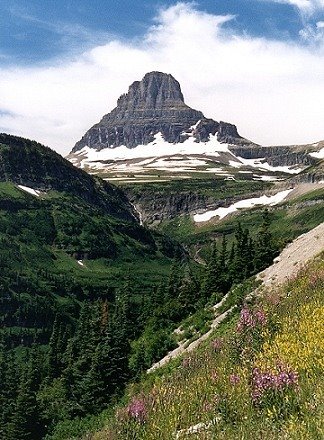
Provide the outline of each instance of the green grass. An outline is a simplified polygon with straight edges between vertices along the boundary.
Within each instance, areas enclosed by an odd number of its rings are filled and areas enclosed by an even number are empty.
[[[322,438],[324,433],[323,414],[324,383],[322,373],[324,355],[323,334],[324,325],[323,318],[324,261],[323,256],[301,272],[298,277],[276,292],[266,292],[249,309],[254,327],[243,326],[239,331],[237,327],[238,315],[234,315],[223,325],[216,330],[211,339],[201,348],[144,379],[140,384],[129,387],[127,398],[114,417],[107,419],[106,428],[91,436],[93,440],[113,439],[118,440],[167,440],[175,438],[176,433],[202,422],[209,427],[195,435],[179,437],[198,439],[214,438],[227,440],[256,438],[310,440]],[[293,372],[298,375],[281,388],[263,386],[259,389],[253,379],[259,374],[279,375],[280,371]],[[257,315],[261,310],[265,317],[262,321],[257,321]],[[308,352],[306,342],[312,348]],[[134,408],[140,408],[138,416]]]
[[[228,198],[239,195],[267,189],[271,188],[272,184],[271,183],[248,180],[231,181],[227,181],[220,177],[213,178],[209,177],[204,177],[200,178],[192,178],[188,179],[174,180],[167,182],[154,182],[131,184],[123,184],[123,189],[127,191],[129,190],[132,194],[142,196],[146,194],[176,194],[180,192],[192,192],[203,195],[210,196],[217,198]]]

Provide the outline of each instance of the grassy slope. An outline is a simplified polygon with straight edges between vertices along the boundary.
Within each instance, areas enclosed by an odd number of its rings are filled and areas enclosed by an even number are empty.
[[[178,432],[200,423],[207,425],[213,421],[209,428],[192,435],[179,434],[177,438],[204,439],[261,439],[265,438],[299,440],[323,438],[324,432],[323,390],[324,328],[324,261],[323,256],[301,272],[297,278],[275,292],[267,292],[253,305],[248,306],[249,319],[239,318],[238,313],[216,330],[212,338],[206,345],[187,357],[144,379],[141,384],[129,388],[128,404],[119,408],[114,416],[110,418],[106,428],[90,437],[95,440],[113,439],[118,440],[170,440]],[[258,389],[256,381],[258,377],[262,384]],[[238,320],[242,326],[238,330]]]
[[[142,196],[148,194],[176,194],[180,192],[193,192],[196,194],[211,196],[216,199],[229,198],[238,195],[244,194],[255,191],[264,190],[270,188],[272,184],[266,182],[252,181],[254,180],[227,181],[220,177],[205,177],[203,178],[177,180],[166,182],[136,183],[138,184],[123,184],[123,190],[131,190],[132,194]]]

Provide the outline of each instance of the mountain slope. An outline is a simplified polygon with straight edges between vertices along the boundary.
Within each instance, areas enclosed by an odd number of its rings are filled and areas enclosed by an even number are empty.
[[[173,256],[183,253],[179,246],[163,235],[148,231],[140,225],[133,208],[121,190],[76,168],[52,150],[32,141],[12,136],[0,134],[0,223],[1,313],[0,320],[6,340],[15,345],[24,333],[25,344],[30,344],[32,338],[36,341],[46,341],[56,313],[61,313],[69,321],[78,314],[80,300],[102,298],[112,301],[116,291],[128,276],[132,276],[134,291],[147,291],[167,273]],[[17,328],[17,335],[13,338],[10,328]]]
[[[242,311],[234,313],[214,331],[208,342],[202,347],[170,365],[165,370],[142,379],[142,383],[128,390],[128,404],[118,408],[114,417],[108,417],[106,428],[87,438],[102,440],[110,438],[123,439],[153,440],[157,438],[162,440],[194,438],[201,439],[217,438],[227,440],[241,438],[280,438],[317,440],[323,433],[323,391],[324,387],[322,374],[324,350],[323,341],[323,286],[324,278],[323,253],[317,259],[301,270],[299,274],[282,287],[263,291],[263,295],[244,305]]]
[[[49,190],[59,191],[63,191],[80,198],[91,205],[115,217],[132,222],[136,222],[136,217],[130,204],[122,191],[104,181],[97,179],[74,167],[57,153],[50,149],[34,141],[2,133],[0,136],[0,181],[4,182],[9,181],[38,190],[45,192]]]

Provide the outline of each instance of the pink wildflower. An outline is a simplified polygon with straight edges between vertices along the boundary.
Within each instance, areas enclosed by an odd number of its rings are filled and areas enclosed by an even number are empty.
[[[223,344],[223,340],[222,338],[218,338],[214,340],[211,343],[211,347],[216,351],[220,350],[222,348]]]
[[[144,423],[146,419],[147,413],[147,412],[144,400],[140,398],[133,397],[132,401],[130,403],[127,407],[127,412],[129,416],[130,417],[134,419],[138,422],[140,423]]]
[[[255,310],[257,311],[250,310],[246,307],[245,307],[241,310],[239,322],[237,326],[237,331],[240,332],[244,331],[244,330],[253,328],[257,326],[262,326],[266,324],[267,322],[267,318],[265,312],[261,309]]]
[[[237,385],[240,381],[240,377],[236,374],[232,374],[229,376],[229,380],[232,385]]]
[[[252,399],[256,402],[261,400],[265,392],[269,391],[267,390],[280,391],[290,388],[294,388],[298,383],[298,373],[292,370],[287,367],[284,369],[280,366],[277,373],[274,373],[270,371],[261,371],[257,368],[254,368],[252,374]]]
[[[217,381],[219,376],[218,375],[217,371],[215,370],[213,370],[211,374],[211,378],[213,382],[216,382]]]
[[[182,366],[185,368],[189,367],[191,365],[191,361],[192,361],[190,357],[187,357],[183,359],[182,362]]]

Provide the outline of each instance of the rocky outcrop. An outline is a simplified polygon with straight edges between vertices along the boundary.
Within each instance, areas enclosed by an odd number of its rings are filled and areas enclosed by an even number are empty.
[[[220,197],[208,195],[192,191],[169,192],[161,191],[162,192],[151,190],[148,188],[140,192],[135,189],[128,187],[125,192],[129,200],[136,208],[140,215],[142,222],[147,225],[157,225],[163,221],[172,219],[182,215],[191,214],[216,209],[220,207],[226,207],[242,199],[242,195],[230,197]],[[247,197],[255,197],[260,195],[259,192],[251,192]]]
[[[322,160],[315,165],[305,169],[304,171],[296,176],[293,177],[286,181],[287,183],[295,185],[299,184],[308,183],[314,184],[317,183],[324,183],[324,160]]]
[[[172,75],[159,72],[150,72],[140,81],[136,81],[130,86],[127,94],[123,94],[118,100],[116,108],[102,118],[100,122],[92,127],[73,148],[72,152],[77,152],[86,146],[99,150],[106,148],[115,148],[123,145],[129,148],[134,148],[139,145],[146,145],[153,141],[156,134],[160,132],[165,140],[170,143],[180,143],[185,141],[189,136],[193,136],[197,142],[205,142],[209,140],[210,135],[217,135],[218,141],[240,145],[247,145],[251,143],[240,136],[234,125],[205,118],[202,112],[193,109],[185,104],[184,99],[179,82]]]
[[[257,145],[235,146],[234,145],[229,147],[230,151],[236,156],[246,159],[252,159],[265,158],[268,163],[273,166],[292,166],[296,165],[303,166],[309,166],[318,162],[319,160],[309,155],[309,152],[315,149],[308,146],[276,146],[266,147]]]

